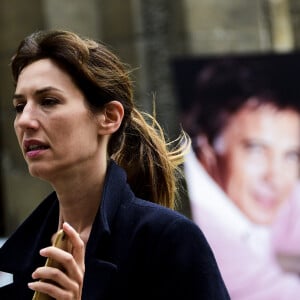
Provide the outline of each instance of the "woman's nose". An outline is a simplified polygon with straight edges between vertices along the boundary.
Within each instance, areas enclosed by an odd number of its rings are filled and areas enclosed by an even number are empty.
[[[37,113],[34,108],[34,107],[28,104],[26,104],[22,112],[16,117],[15,124],[16,126],[21,128],[24,130],[32,129],[33,130],[38,128],[39,124],[37,117]]]

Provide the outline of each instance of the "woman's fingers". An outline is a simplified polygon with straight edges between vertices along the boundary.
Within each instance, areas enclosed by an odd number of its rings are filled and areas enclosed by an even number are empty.
[[[82,290],[84,274],[84,258],[85,246],[78,233],[68,224],[64,222],[63,229],[72,247],[71,253],[53,246],[45,248],[40,251],[41,255],[48,258],[48,260],[56,262],[56,264],[51,266],[51,263],[47,265],[36,269],[32,275],[33,279],[40,279],[40,281],[33,282],[29,284],[30,288],[47,294],[56,299],[80,299]]]
[[[68,275],[60,271],[59,269],[50,267],[41,267],[36,269],[32,275],[33,279],[38,279],[36,278],[42,279],[42,282],[49,283],[54,282],[59,286],[63,287],[68,290],[77,290],[80,285],[81,284],[77,282],[69,279]],[[34,283],[39,283],[38,281]]]
[[[72,277],[76,280],[83,279],[83,275],[85,270],[84,259],[85,251],[85,247],[84,243],[77,232],[69,224],[65,222],[63,225],[63,229],[71,246],[70,253],[63,251],[56,251],[56,248],[52,247],[45,248],[40,251],[42,256],[49,257],[59,263],[63,266],[66,273],[72,278]]]
[[[46,294],[50,296],[55,299],[73,299],[71,300],[77,299],[81,299],[79,294],[74,294],[74,289],[64,289],[49,282],[43,281],[35,281],[37,282],[32,282],[28,284],[29,288],[35,291],[39,291],[41,293]]]
[[[66,222],[64,222],[63,225],[63,229],[67,235],[72,245],[72,254],[74,258],[78,265],[82,267],[82,271],[84,271],[84,262],[85,246],[83,241],[73,227],[72,227]]]
[[[82,284],[84,272],[84,263],[80,263],[79,265],[72,254],[62,250],[53,246],[42,249],[40,252],[41,255],[45,257],[50,258],[61,266],[60,268],[62,272],[60,273],[65,273],[69,278],[76,281]],[[34,279],[41,278],[45,278],[43,277],[39,277],[40,273],[36,273],[37,269],[32,275]],[[56,267],[52,269],[54,269],[58,271],[57,267]],[[42,273],[43,276],[46,273]],[[61,284],[60,281],[59,284]]]

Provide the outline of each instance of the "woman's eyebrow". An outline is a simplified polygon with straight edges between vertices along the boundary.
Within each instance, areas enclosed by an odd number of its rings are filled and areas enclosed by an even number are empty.
[[[57,91],[61,92],[61,90],[55,87],[51,86],[49,86],[36,90],[34,94],[37,95],[38,95],[51,91]]]
[[[40,95],[50,91],[58,91],[60,92],[61,90],[57,88],[51,86],[47,86],[47,87],[42,88],[35,91],[34,94],[35,95]],[[26,97],[22,94],[15,93],[13,96],[13,100],[18,100],[23,99]]]
[[[13,94],[12,100],[13,102],[18,100],[22,100],[25,99],[24,95],[20,94]]]

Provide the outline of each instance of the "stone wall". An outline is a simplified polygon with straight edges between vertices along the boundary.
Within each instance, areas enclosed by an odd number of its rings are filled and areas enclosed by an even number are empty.
[[[11,103],[13,88],[8,63],[19,41],[27,34],[38,29],[57,28],[73,30],[81,34],[102,40],[110,45],[121,58],[132,66],[136,89],[137,104],[144,110],[151,112],[153,107],[153,96],[155,100],[158,119],[170,136],[176,135],[179,127],[177,116],[177,107],[169,62],[175,57],[185,55],[262,52],[276,50],[274,46],[274,25],[270,8],[273,0],[145,0],[29,0],[25,1],[11,0],[0,0],[0,71],[1,75],[0,88],[0,125],[1,177],[2,225],[0,221],[0,233],[9,234],[19,224],[51,189],[47,184],[30,177],[19,151],[13,131],[13,114]],[[291,30],[293,43],[289,50],[300,47],[300,35],[298,31],[300,7],[297,0],[275,0],[290,5],[284,15]],[[5,232],[2,231],[5,224]]]

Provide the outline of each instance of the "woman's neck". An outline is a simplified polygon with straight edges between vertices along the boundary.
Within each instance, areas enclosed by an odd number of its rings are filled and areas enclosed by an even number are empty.
[[[54,186],[59,202],[59,222],[58,227],[61,228],[63,222],[67,222],[82,236],[83,240],[88,239],[89,234],[100,204],[104,182],[106,171],[106,167],[97,169],[93,168],[94,172],[89,171],[87,175],[82,172],[77,173],[77,176],[69,176],[62,181],[57,182]]]

